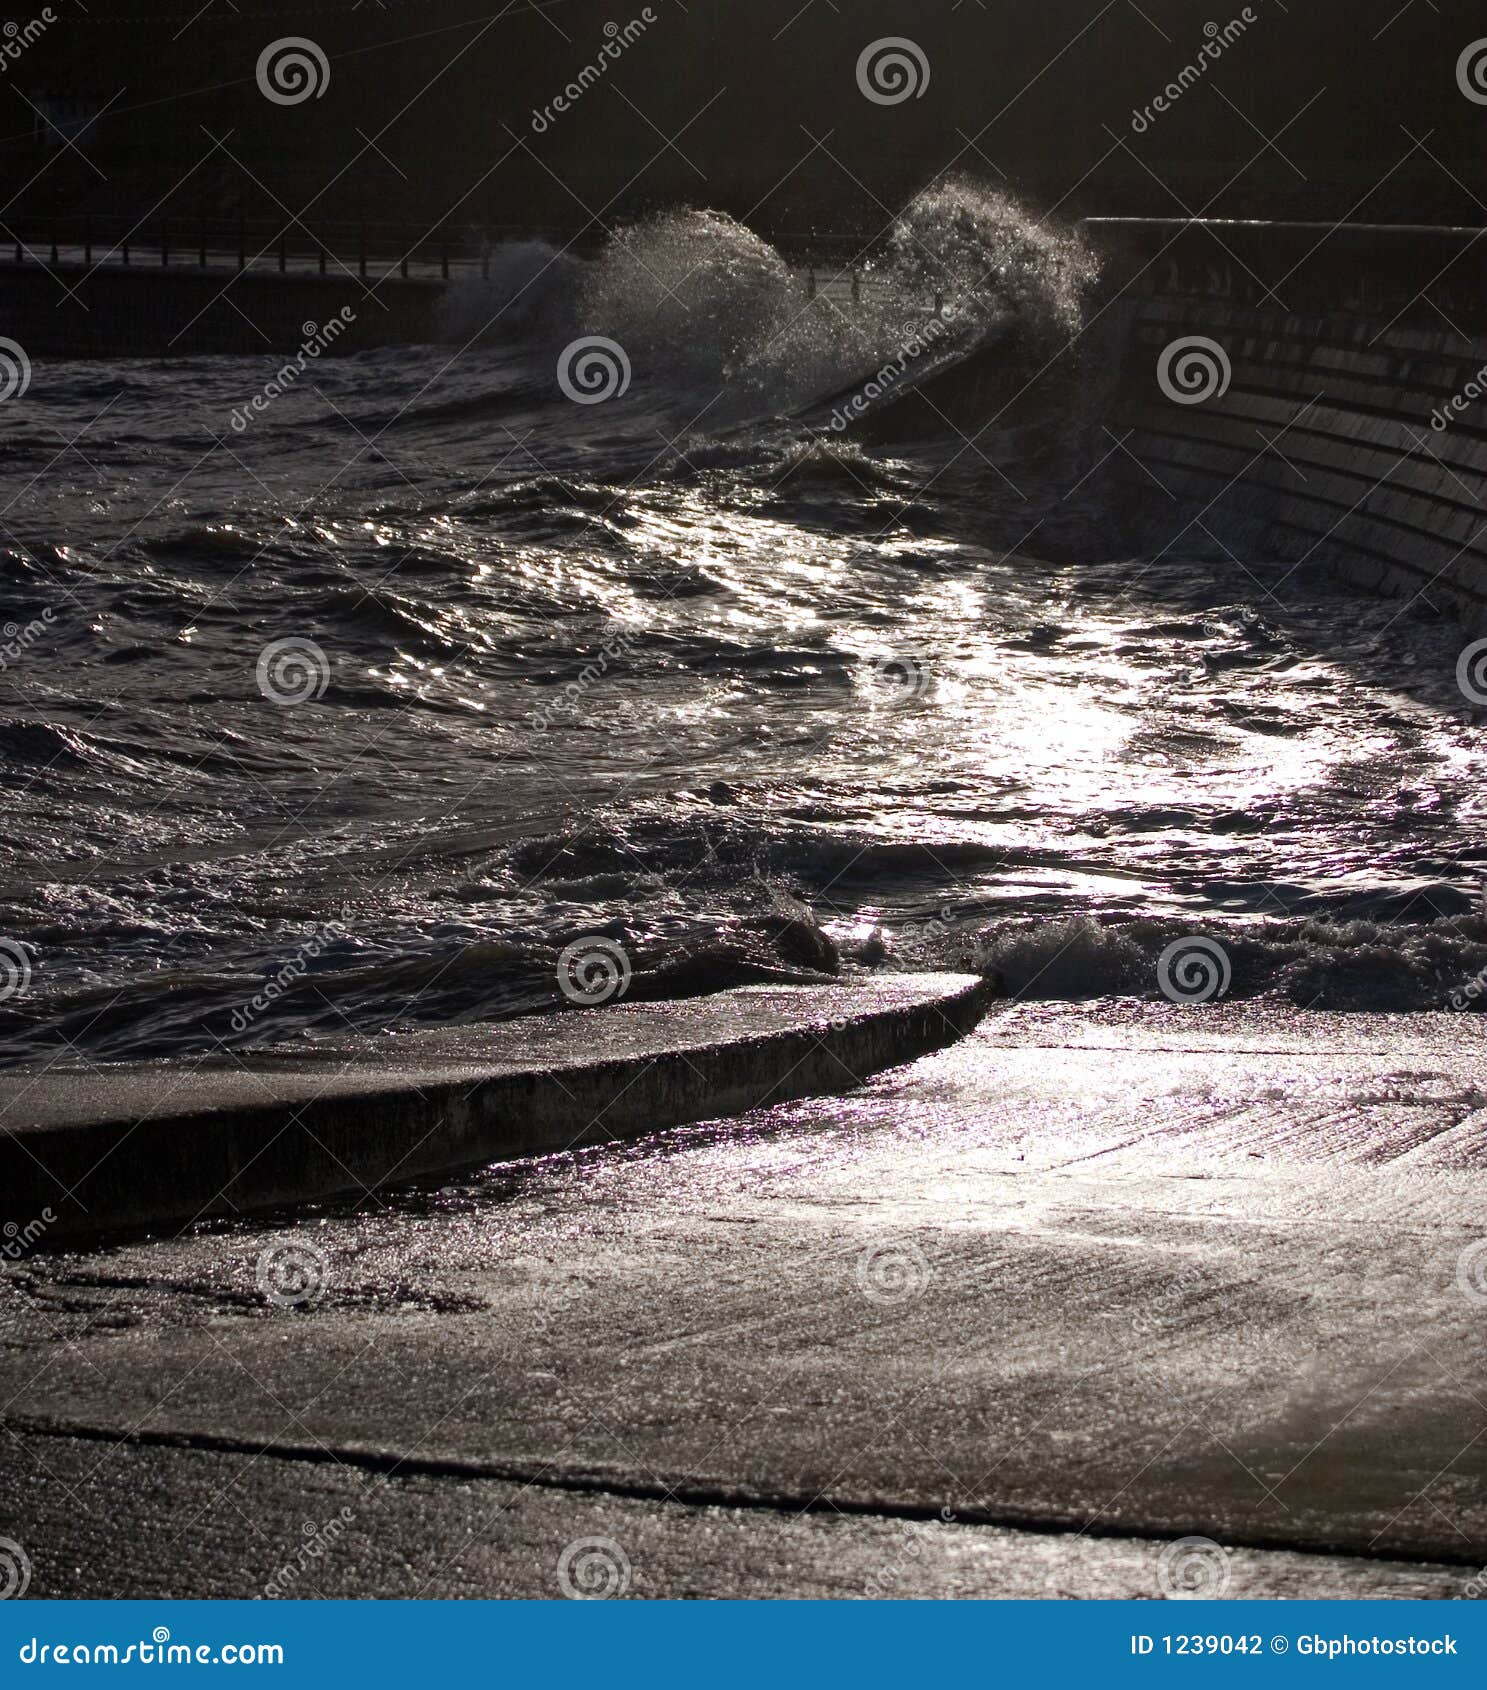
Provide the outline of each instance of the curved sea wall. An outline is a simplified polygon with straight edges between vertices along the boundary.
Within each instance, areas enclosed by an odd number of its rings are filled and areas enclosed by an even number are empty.
[[[1420,227],[1094,219],[1082,227],[1105,258],[1104,285],[1089,331],[1116,367],[1111,425],[1123,449],[1104,439],[1095,450],[1114,476],[1121,510],[1143,546],[1233,549],[1302,563],[1325,563],[1348,581],[1427,604],[1487,633],[1487,292],[1481,285],[1487,231]]]

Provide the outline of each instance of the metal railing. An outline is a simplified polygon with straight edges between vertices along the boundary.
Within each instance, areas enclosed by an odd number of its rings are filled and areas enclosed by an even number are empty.
[[[431,230],[406,223],[366,220],[323,224],[312,228],[260,219],[158,218],[143,223],[99,215],[80,214],[18,224],[0,223],[0,264],[95,268],[106,266],[244,271],[353,276],[372,284],[394,279],[440,281],[466,277],[490,278],[496,253],[503,244],[524,239],[544,239],[558,247],[587,255],[599,249],[605,232],[503,224],[451,225]],[[864,288],[872,289],[868,249],[849,238],[782,233],[776,242],[811,290],[860,301]]]
[[[25,264],[210,269],[352,275],[368,280],[390,278],[448,279],[456,274],[490,274],[492,253],[511,232],[466,226],[429,231],[407,225],[368,221],[306,229],[298,225],[243,219],[158,219],[145,223],[88,215],[0,228],[0,263]]]

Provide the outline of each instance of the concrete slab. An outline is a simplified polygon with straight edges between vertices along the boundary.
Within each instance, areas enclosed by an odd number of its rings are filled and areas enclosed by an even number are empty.
[[[167,1242],[25,1259],[0,1279],[0,1412],[16,1437],[181,1442],[213,1460],[260,1457],[447,1483],[495,1483],[640,1504],[914,1518],[1145,1541],[1198,1533],[1229,1547],[1480,1567],[1487,1558],[1487,1212],[1484,1201],[1482,1033],[1458,1016],[1416,1017],[1402,1053],[1388,1018],[1187,1013],[1077,1005],[994,1019],[966,1042],[845,1096],[489,1172],[373,1211],[349,1206],[282,1227],[221,1227]]]
[[[489,1481],[371,1474],[350,1466],[54,1438],[24,1438],[0,1465],[0,1527],[24,1531],[32,1598],[215,1599],[254,1597],[305,1599],[560,1598],[577,1586],[634,1598],[949,1599],[1161,1598],[1178,1587],[1177,1551],[1162,1541],[1022,1532],[949,1521],[706,1507]],[[1189,1546],[1187,1568],[1205,1594],[1227,1599],[1450,1598],[1473,1594],[1468,1569],[1340,1557]]]
[[[228,1057],[0,1075],[0,1219],[29,1235],[41,1226],[48,1239],[185,1222],[348,1192],[364,1194],[499,1158],[552,1152],[858,1085],[867,1076],[943,1046],[976,1025],[992,989],[974,975],[880,976],[834,986],[754,986],[674,1003],[621,1005],[401,1037],[350,1037]]]

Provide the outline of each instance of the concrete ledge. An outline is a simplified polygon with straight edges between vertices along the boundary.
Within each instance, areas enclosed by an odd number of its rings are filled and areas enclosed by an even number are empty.
[[[365,1193],[485,1162],[631,1137],[787,1100],[850,1090],[870,1075],[947,1045],[974,1028],[993,989],[977,976],[919,974],[822,987],[750,987],[683,1002],[626,1005],[397,1038],[359,1038],[254,1053],[240,1060],[191,1060],[15,1074],[0,1077],[0,1218],[41,1242],[84,1234],[161,1226],[329,1196]]]

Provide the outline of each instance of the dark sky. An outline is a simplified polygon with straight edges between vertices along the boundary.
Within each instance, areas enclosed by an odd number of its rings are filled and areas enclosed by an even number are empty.
[[[565,230],[677,201],[722,206],[766,229],[871,232],[916,186],[957,169],[1064,210],[1482,221],[1487,108],[1462,94],[1457,61],[1487,21],[1457,23],[1427,0],[1363,0],[1351,5],[1267,1],[1199,10],[1188,0],[917,0],[652,0],[653,24],[631,0],[559,0],[502,7],[474,0],[321,1],[314,7],[184,0],[55,0],[56,21],[7,71],[6,175],[22,189],[11,218],[164,209],[182,218],[276,215],[284,206],[322,223],[372,217],[553,225]],[[286,107],[263,98],[254,77],[261,49],[290,35],[311,38],[330,67],[324,96]],[[865,96],[857,69],[865,49],[891,38],[908,39],[929,70],[920,92],[891,104]],[[602,53],[605,25],[645,25],[573,105],[535,132],[532,118]],[[67,149],[31,103],[69,132],[111,101],[104,114]],[[1206,26],[1232,23],[1228,44],[1205,59]],[[1188,68],[1188,84],[1163,113],[1151,105]]]

